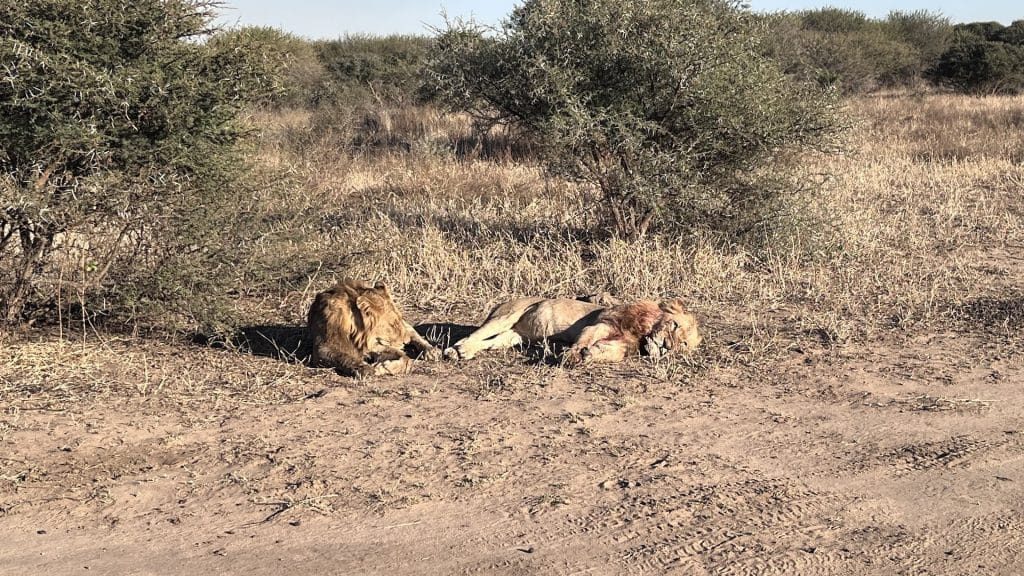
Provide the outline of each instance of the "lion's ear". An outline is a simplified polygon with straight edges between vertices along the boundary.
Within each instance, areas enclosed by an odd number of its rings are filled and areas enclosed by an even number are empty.
[[[390,299],[391,297],[390,293],[386,285],[382,282],[377,282],[374,286],[374,290],[381,294],[384,298]]]
[[[680,298],[663,301],[660,305],[662,311],[670,314],[683,313],[687,310],[684,300]]]

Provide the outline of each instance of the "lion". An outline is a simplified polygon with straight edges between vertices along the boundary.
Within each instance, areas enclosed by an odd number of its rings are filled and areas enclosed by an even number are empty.
[[[547,340],[571,346],[563,359],[570,366],[586,361],[599,362],[618,362],[641,352],[656,357],[672,350],[697,348],[702,340],[697,319],[678,298],[660,303],[647,300],[629,304],[618,303],[607,307],[595,302],[601,301],[612,302],[618,301],[602,295],[581,300],[576,299],[528,297],[510,301],[497,306],[478,329],[443,352],[447,359],[471,359],[484,350],[507,348]]]
[[[703,340],[696,317],[689,312],[681,298],[659,302],[644,300],[633,303],[615,305],[601,312],[594,323],[584,328],[564,357],[565,363],[571,366],[587,361],[596,362],[620,362],[639,353],[656,358],[675,350],[691,351],[697,348]]]
[[[364,377],[371,375],[394,375],[406,373],[411,369],[411,358],[404,352],[407,346],[415,350],[418,355],[434,361],[440,357],[438,350],[418,334],[403,318],[385,285],[381,283],[373,285],[357,280],[344,280],[335,286],[316,295],[308,314],[308,335],[312,350],[311,365],[318,367],[330,367],[345,375]]]

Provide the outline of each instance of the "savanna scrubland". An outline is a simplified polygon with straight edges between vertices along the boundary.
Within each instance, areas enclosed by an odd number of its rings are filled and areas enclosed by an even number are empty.
[[[34,281],[54,302],[29,310],[34,323],[0,331],[0,527],[0,573],[227,573],[240,572],[442,573],[925,574],[1012,573],[1022,570],[1022,338],[1024,98],[1010,94],[958,94],[926,87],[849,94],[840,101],[847,128],[833,149],[805,152],[786,177],[798,183],[788,209],[768,226],[729,236],[697,226],[630,237],[602,232],[599,190],[551,175],[537,160],[536,143],[504,126],[481,132],[468,116],[412,100],[394,102],[378,84],[358,106],[265,106],[246,110],[248,181],[232,202],[244,231],[223,230],[221,249],[221,283],[194,282],[166,299],[226,286],[210,305],[164,309],[114,293],[97,300],[92,274],[121,274],[102,260],[110,241],[64,234],[53,259]],[[412,375],[353,380],[302,363],[303,324],[312,295],[343,276],[384,281],[424,336],[442,346],[481,321],[493,304],[522,294],[575,295],[605,290],[624,298],[683,296],[701,317],[706,342],[691,356],[565,369],[544,350],[494,352],[466,362],[418,363]],[[127,314],[110,303],[135,302]]]

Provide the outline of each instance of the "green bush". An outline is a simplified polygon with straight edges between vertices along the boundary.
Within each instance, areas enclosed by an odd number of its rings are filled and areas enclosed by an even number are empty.
[[[864,31],[874,27],[874,23],[868,19],[864,13],[859,11],[827,7],[819,9],[804,11],[800,14],[804,30],[829,34],[845,34]]]
[[[806,81],[815,81],[824,86],[832,86],[846,93],[861,93],[888,87],[911,86],[918,84],[950,43],[952,28],[947,19],[938,14],[925,11],[905,12],[894,11],[884,20],[870,19],[861,12],[842,9],[825,8],[813,10],[767,14],[762,17],[771,34],[767,38],[765,55],[778,62],[786,73]]]
[[[977,34],[978,27],[970,25],[957,28],[953,41],[950,47],[942,56],[930,72],[930,77],[938,83],[946,85],[959,91],[971,93],[1017,93],[1024,90],[1024,47],[997,41],[990,41]]]
[[[0,57],[5,71],[0,93],[0,313],[6,322],[19,322],[30,307],[59,300],[54,279],[45,275],[58,267],[65,282],[73,280],[77,301],[95,309],[133,313],[153,306],[197,317],[208,297],[224,293],[217,287],[231,258],[221,247],[243,204],[238,179],[243,162],[237,144],[246,130],[235,118],[241,108],[276,91],[273,55],[261,53],[245,42],[204,42],[217,2],[204,0],[32,0],[0,0]],[[80,245],[80,257],[55,259],[56,249],[71,244]]]
[[[1010,26],[1003,28],[998,34],[997,40],[1009,44],[1017,46],[1024,46],[1024,20],[1018,20],[1013,22]]]
[[[837,124],[832,96],[820,90],[793,82],[762,54],[760,21],[730,0],[660,0],[623,2],[616,0],[527,0],[493,33],[472,22],[454,22],[439,36],[429,69],[431,83],[453,108],[467,111],[484,124],[507,123],[526,131],[544,145],[544,163],[551,172],[593,185],[600,191],[609,225],[620,235],[644,235],[652,225],[673,228],[700,226],[736,231],[765,218],[764,208],[785,195],[774,183],[786,151],[824,143]],[[772,174],[762,176],[766,166],[772,166]]]
[[[884,27],[889,35],[908,44],[921,54],[922,59],[926,61],[933,61],[945,51],[952,38],[953,28],[948,19],[940,14],[922,10],[910,12],[892,11],[884,22]]]
[[[907,56],[901,66],[890,69],[888,77],[883,75],[883,82],[889,85],[911,84],[924,77],[926,72],[948,48],[952,39],[953,28],[948,19],[937,13],[920,10],[912,12],[892,11],[882,25],[886,36],[906,47]]]
[[[843,34],[826,34],[814,33],[809,39],[809,45],[806,50],[811,55],[809,59],[817,81],[821,84],[835,86],[845,93],[861,93],[900,83],[909,76],[915,58],[909,46],[886,36],[880,28],[873,27],[869,29]]]
[[[802,79],[815,81],[824,86],[833,86],[846,93],[862,93],[880,88],[913,85],[918,83],[948,45],[952,29],[947,20],[939,15],[924,11],[910,12],[892,12],[885,21],[869,19],[862,13],[843,9],[825,8],[792,13],[769,14],[764,17],[766,24],[772,32],[768,40],[767,54],[779,63],[787,73]]]
[[[317,102],[327,104],[359,104],[368,103],[389,104],[407,104],[415,100],[419,88],[422,70],[432,41],[427,36],[397,35],[378,37],[356,35],[337,40],[318,42],[317,47],[319,58],[326,71],[326,79],[317,96]]]
[[[249,26],[218,32],[209,39],[208,43],[212,46],[226,44],[251,55],[259,55],[268,59],[277,68],[276,73],[279,83],[279,90],[266,95],[263,104],[278,107],[308,107],[318,96],[327,80],[327,71],[320,60],[318,48],[313,42],[275,28],[268,27]]]
[[[1004,26],[998,22],[975,22],[962,24],[955,26],[955,31],[965,33],[976,36],[983,40],[994,41],[1001,41],[1001,37],[1004,29]]]

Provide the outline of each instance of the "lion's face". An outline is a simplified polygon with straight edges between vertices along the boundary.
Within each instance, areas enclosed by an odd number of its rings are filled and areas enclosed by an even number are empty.
[[[440,353],[428,342],[418,335],[405,320],[384,284],[372,285],[362,281],[348,279],[316,295],[308,313],[308,337],[312,348],[310,359],[313,366],[332,367],[344,374],[361,376],[371,374],[393,374],[407,372],[411,365],[409,353],[413,350],[426,359],[437,359]]]
[[[362,317],[363,329],[368,337],[366,342],[367,352],[372,353],[401,347],[407,339],[402,317],[385,285],[379,283],[373,287],[367,286],[360,288],[356,303]]]
[[[662,317],[642,343],[643,350],[647,355],[656,357],[673,350],[691,351],[697,348],[703,340],[696,317],[687,310],[682,300],[676,299],[663,302],[660,307],[663,313]]]

